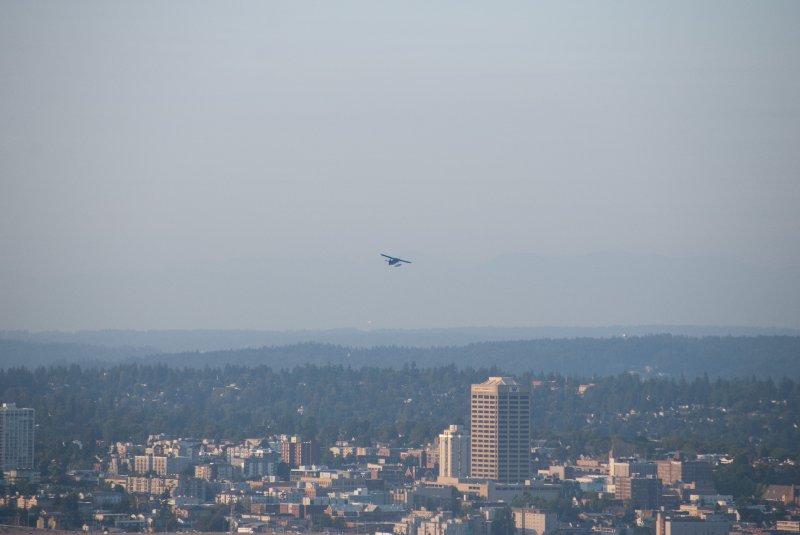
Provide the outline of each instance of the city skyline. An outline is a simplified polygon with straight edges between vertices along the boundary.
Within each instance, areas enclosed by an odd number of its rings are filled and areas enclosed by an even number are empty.
[[[570,376],[523,373],[519,378],[457,368],[385,370],[306,366],[282,372],[262,366],[251,368],[224,366],[197,369],[125,364],[104,368],[77,366],[3,369],[2,399],[24,400],[42,416],[37,441],[42,445],[34,469],[5,469],[0,522],[17,526],[90,531],[187,531],[391,533],[405,535],[545,535],[564,528],[577,535],[648,529],[660,533],[762,534],[765,527],[779,532],[797,530],[798,486],[774,483],[797,477],[797,426],[784,426],[797,418],[798,383],[787,377],[777,382],[753,377],[643,380],[631,373],[592,377],[589,383]],[[22,427],[31,433],[11,433],[17,446],[33,443],[33,410],[5,403],[2,410],[32,412]],[[452,473],[455,465],[463,463],[466,443],[470,442],[470,477]],[[469,412],[470,436],[460,423]],[[8,431],[8,417],[0,419],[2,435]],[[316,439],[324,452],[315,463]],[[764,520],[745,517],[756,509]]]

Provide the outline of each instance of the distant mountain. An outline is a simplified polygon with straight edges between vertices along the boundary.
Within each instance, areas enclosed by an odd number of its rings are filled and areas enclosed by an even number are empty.
[[[800,377],[800,337],[774,336],[744,337],[709,337],[695,338],[665,335],[639,337],[548,339],[475,343],[463,346],[421,348],[391,346],[387,347],[357,348],[318,344],[300,344],[288,346],[150,356],[142,359],[144,363],[154,362],[191,367],[232,365],[288,368],[310,364],[322,365],[329,364],[357,367],[400,367],[413,364],[421,368],[454,364],[459,367],[495,367],[508,373],[517,374],[527,372],[557,373],[585,377],[594,375],[605,376],[634,371],[642,376],[695,377],[706,374],[712,377],[756,376],[761,377]]]
[[[40,366],[63,365],[79,364],[83,366],[106,366],[136,358],[140,358],[155,353],[155,349],[140,347],[110,347],[76,343],[54,342],[47,343],[23,340],[9,339],[0,338],[0,368],[8,368],[19,367],[34,368]]]
[[[538,339],[532,340],[482,342],[459,346],[417,347],[386,346],[358,347],[313,343],[218,351],[199,351],[149,354],[142,348],[116,348],[58,343],[45,344],[26,341],[0,340],[0,360],[4,367],[77,363],[86,366],[108,366],[122,362],[197,368],[231,366],[248,367],[264,366],[279,369],[308,365],[338,365],[348,367],[398,368],[409,365],[428,367],[454,364],[461,368],[495,367],[505,373],[554,373],[584,377],[614,375],[631,371],[645,377],[696,377],[706,374],[711,377],[800,377],[800,337],[784,336],[725,337],[711,336],[697,338],[668,335],[650,335],[607,338]]]
[[[800,336],[800,330],[790,329],[725,326],[654,325],[604,326],[602,327],[485,327],[406,329],[384,329],[364,330],[355,328],[322,330],[271,331],[261,330],[103,330],[70,332],[58,331],[33,332],[25,331],[0,331],[0,339],[45,344],[51,343],[95,347],[88,352],[100,355],[104,348],[114,348],[108,355],[127,356],[194,351],[216,351],[291,345],[303,343],[318,343],[360,348],[383,346],[396,346],[413,348],[459,346],[482,342],[532,340],[542,339],[605,338],[666,334],[695,337],[714,336]],[[77,355],[77,350],[70,350],[70,354]]]

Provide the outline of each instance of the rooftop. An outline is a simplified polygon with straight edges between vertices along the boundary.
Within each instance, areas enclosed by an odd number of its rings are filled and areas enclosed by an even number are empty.
[[[514,378],[510,377],[495,376],[488,379],[488,380],[480,384],[487,386],[518,386],[519,384]]]

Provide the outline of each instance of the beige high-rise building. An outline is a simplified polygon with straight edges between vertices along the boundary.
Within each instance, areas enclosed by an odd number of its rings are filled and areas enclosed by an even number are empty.
[[[490,377],[485,383],[471,385],[470,474],[474,478],[495,480],[501,482],[521,482],[529,478],[530,464],[530,432],[531,392],[529,386],[520,384],[511,377]]]
[[[470,438],[463,425],[450,425],[449,428],[444,430],[439,436],[439,476],[451,478],[465,478],[469,476],[469,456]]]

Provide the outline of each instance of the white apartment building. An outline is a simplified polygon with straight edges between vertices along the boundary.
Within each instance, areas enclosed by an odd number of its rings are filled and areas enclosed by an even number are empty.
[[[469,476],[469,449],[470,439],[469,435],[462,425],[451,425],[439,435],[439,476],[450,478],[465,478]]]

